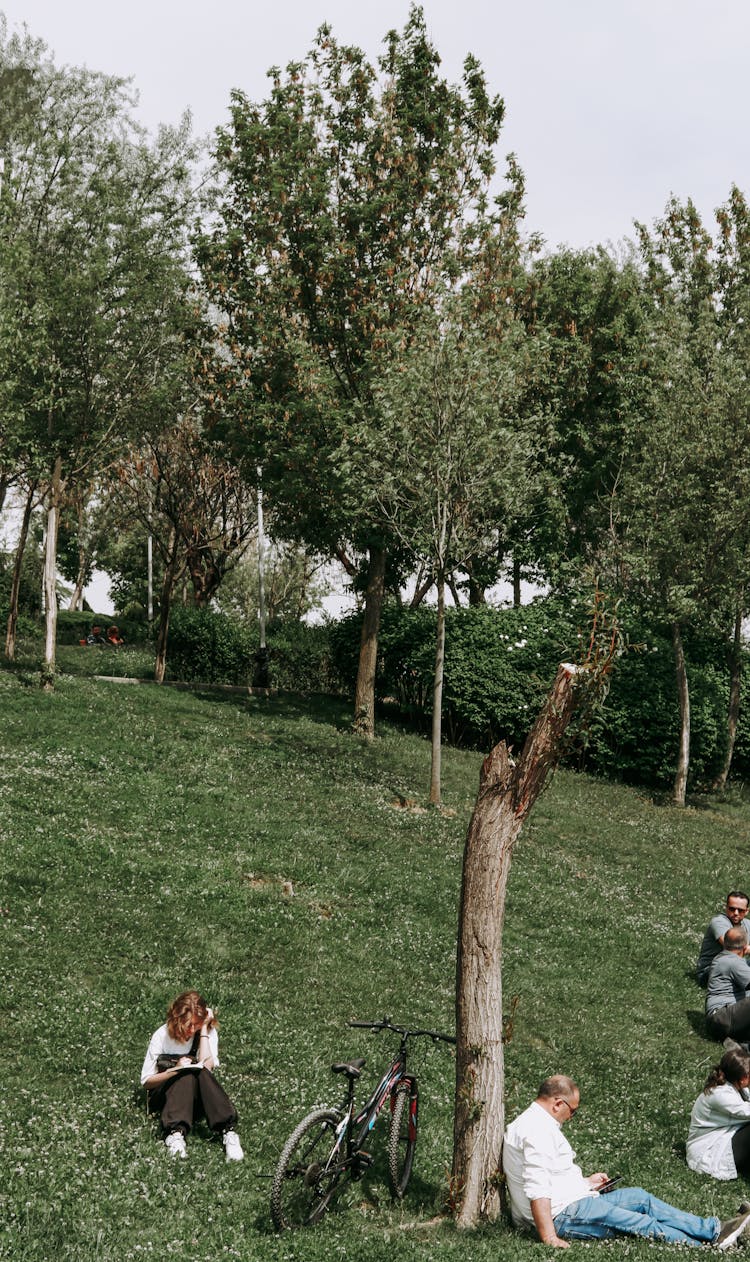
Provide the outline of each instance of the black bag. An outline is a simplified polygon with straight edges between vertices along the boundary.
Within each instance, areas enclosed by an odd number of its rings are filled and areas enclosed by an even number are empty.
[[[196,1062],[201,1031],[199,1030],[194,1036],[190,1049],[187,1053],[173,1054],[162,1054],[156,1057],[156,1070],[158,1074],[178,1067],[178,1062],[186,1056],[189,1056],[192,1062]]]

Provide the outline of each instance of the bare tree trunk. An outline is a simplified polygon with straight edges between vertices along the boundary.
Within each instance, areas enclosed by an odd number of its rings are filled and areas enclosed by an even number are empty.
[[[0,475],[0,513],[2,510],[4,505],[9,483],[9,477],[5,472]]]
[[[37,484],[35,480],[30,484],[26,498],[15,556],[12,581],[9,602],[9,614],[7,624],[5,652],[6,657],[11,661],[15,660],[16,636],[20,590],[24,554],[28,538],[29,526],[34,504],[34,498]]]
[[[423,578],[419,575],[417,581],[414,592],[409,605],[410,608],[417,608],[422,602],[431,588],[434,582],[434,573],[430,568]]]
[[[433,687],[433,702],[431,748],[431,767],[429,801],[433,805],[439,805],[441,801],[441,752],[442,730],[442,702],[444,671],[445,643],[445,578],[441,569],[437,577],[437,623],[435,665]]]
[[[690,753],[690,706],[689,687],[680,624],[675,621],[672,625],[672,639],[679,701],[680,723],[680,734],[677,767],[673,785],[673,803],[678,806],[685,806]]]
[[[461,1227],[473,1227],[481,1220],[495,1220],[500,1210],[499,1182],[504,1121],[504,1063],[502,1017],[502,932],[506,889],[513,845],[527,816],[559,758],[563,736],[575,708],[577,667],[563,663],[515,767],[504,741],[495,746],[482,765],[478,795],[465,842],[458,938],[456,1016],[457,1053],[452,1190],[457,1207],[456,1222]]]
[[[168,558],[164,573],[161,591],[159,626],[156,644],[156,650],[154,676],[155,682],[160,684],[164,682],[166,667],[168,635],[172,601],[175,587],[179,576],[178,571],[178,541],[176,533],[173,528],[170,534]]]
[[[742,667],[741,642],[742,612],[738,606],[735,619],[734,634],[730,657],[730,691],[727,724],[727,744],[723,766],[713,785],[714,790],[723,791],[726,786],[732,762],[739,716]]]
[[[358,673],[356,683],[353,728],[356,733],[373,740],[375,728],[375,683],[378,637],[385,585],[386,550],[381,547],[373,547],[370,551],[370,562],[361,639]]]
[[[77,495],[78,543],[78,568],[74,587],[69,604],[69,611],[73,612],[82,608],[83,600],[83,591],[90,558],[84,541],[85,531],[85,507],[82,495]]]
[[[519,608],[522,602],[521,597],[521,568],[520,563],[514,556],[513,563],[512,577],[513,585],[513,608]]]
[[[55,671],[57,609],[56,570],[57,546],[60,502],[62,493],[62,459],[59,455],[55,461],[49,492],[46,531],[46,540],[43,585],[45,601],[45,649],[40,678],[41,687],[46,691],[54,689]]]

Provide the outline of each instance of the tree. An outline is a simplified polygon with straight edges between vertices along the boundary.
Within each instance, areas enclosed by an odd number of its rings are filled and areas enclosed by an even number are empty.
[[[497,536],[496,523],[510,533],[512,520],[529,497],[529,473],[539,430],[538,419],[519,415],[529,369],[529,342],[520,322],[508,316],[503,303],[488,304],[493,317],[481,313],[478,286],[469,283],[462,292],[445,294],[443,302],[427,307],[407,350],[393,360],[374,391],[379,423],[347,443],[347,460],[376,461],[379,450],[399,451],[398,464],[379,468],[380,484],[377,494],[383,516],[408,552],[428,569],[437,588],[437,629],[433,691],[430,802],[439,805],[441,794],[442,689],[445,652],[445,591],[454,573],[487,548],[487,541]]]
[[[88,481],[132,430],[173,401],[175,379],[171,369],[184,316],[188,279],[184,268],[186,215],[190,197],[188,127],[162,131],[151,145],[133,121],[126,85],[120,80],[78,69],[57,70],[39,41],[11,39],[0,48],[0,70],[29,69],[31,86],[6,141],[5,177],[0,202],[0,275],[4,299],[0,308],[1,426],[5,449],[16,462],[24,461],[45,490],[47,513],[45,579],[47,623],[43,683],[50,686],[54,678],[57,540],[60,514],[77,483]]]
[[[161,559],[162,576],[155,672],[156,682],[164,682],[170,614],[174,590],[183,572],[189,574],[197,607],[206,607],[213,598],[226,574],[239,562],[256,528],[255,503],[238,468],[222,458],[216,443],[207,443],[198,424],[188,417],[169,428],[148,436],[110,468],[110,502],[113,520],[118,516],[125,521],[137,518],[154,540]]]
[[[279,530],[328,555],[353,552],[368,557],[365,608],[355,704],[355,729],[373,735],[375,655],[391,531],[379,512],[377,490],[379,469],[398,458],[398,452],[381,450],[377,467],[352,479],[336,460],[346,434],[377,425],[377,407],[373,389],[399,344],[408,345],[416,319],[435,294],[435,280],[456,280],[469,271],[489,229],[514,232],[519,211],[520,174],[512,164],[510,192],[490,205],[489,190],[504,107],[499,97],[491,98],[476,59],[466,59],[462,86],[451,86],[438,74],[439,58],[428,40],[422,10],[414,6],[402,34],[390,32],[376,70],[358,49],[339,45],[328,27],[322,27],[306,61],[271,71],[272,93],[260,106],[234,92],[231,127],[219,135],[218,159],[225,181],[219,201],[219,227],[203,239],[199,257],[207,287],[225,322],[226,366],[216,377],[217,424],[260,466]]]
[[[620,575],[632,598],[671,629],[680,713],[680,734],[673,793],[676,805],[685,804],[690,755],[690,693],[683,641],[686,627],[718,626],[736,622],[737,568],[747,556],[749,482],[746,461],[735,458],[750,438],[750,411],[747,403],[748,363],[726,321],[714,243],[691,202],[681,205],[673,200],[651,234],[640,225],[639,236],[653,310],[650,356],[648,426],[629,441],[624,454],[622,472],[613,503],[613,532],[618,540]]]

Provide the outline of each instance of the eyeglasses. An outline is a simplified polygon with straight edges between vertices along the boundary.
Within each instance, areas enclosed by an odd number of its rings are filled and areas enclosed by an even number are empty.
[[[570,1119],[574,1117],[580,1107],[580,1102],[578,1106],[573,1107],[568,1100],[562,1097],[557,1097],[561,1102],[565,1104],[569,1111]]]

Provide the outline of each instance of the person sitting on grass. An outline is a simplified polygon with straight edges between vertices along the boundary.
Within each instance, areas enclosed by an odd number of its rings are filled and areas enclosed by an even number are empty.
[[[723,948],[725,935],[730,928],[741,926],[746,940],[745,954],[750,954],[750,922],[746,919],[750,902],[747,895],[740,891],[730,891],[727,896],[724,910],[713,917],[705,932],[696,967],[696,978],[700,985],[706,986],[711,965],[713,961]]]
[[[149,1111],[160,1113],[166,1148],[173,1157],[186,1158],[186,1138],[196,1120],[204,1116],[212,1130],[222,1136],[227,1161],[240,1161],[244,1155],[235,1127],[237,1120],[235,1107],[212,1072],[219,1065],[217,1022],[205,1000],[196,990],[188,990],[177,996],[169,1006],[166,1022],[151,1037],[141,1072],[141,1083],[149,1094]]]
[[[719,1063],[711,1071],[692,1109],[687,1144],[687,1164],[694,1171],[710,1175],[721,1180],[730,1180],[750,1173],[750,1096],[747,1089],[750,1084],[750,1056],[738,1046],[725,1051]]]
[[[535,1101],[507,1127],[504,1140],[503,1164],[514,1224],[535,1229],[542,1242],[557,1248],[568,1248],[571,1240],[606,1239],[623,1236],[637,1236],[659,1241],[695,1245],[711,1245],[725,1251],[750,1227],[750,1207],[736,1217],[722,1223],[715,1216],[701,1217],[678,1209],[654,1197],[639,1187],[627,1187],[599,1193],[609,1179],[604,1171],[585,1176],[574,1160],[575,1153],[560,1129],[576,1115],[580,1102],[579,1088],[569,1076],[556,1075],[542,1081]]]
[[[706,1016],[709,1032],[718,1039],[730,1038],[742,1042],[750,1036],[750,963],[744,958],[746,941],[742,927],[736,926],[726,931],[724,938],[724,948],[715,958],[710,968],[706,997]]]

